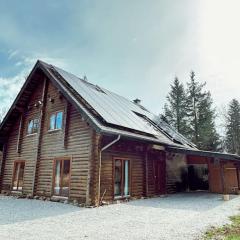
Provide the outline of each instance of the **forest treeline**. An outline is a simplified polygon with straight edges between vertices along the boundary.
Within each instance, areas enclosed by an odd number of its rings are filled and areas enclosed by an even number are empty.
[[[198,81],[197,82],[195,74],[192,70],[189,80],[185,85],[176,77],[171,85],[171,89],[166,98],[166,102],[164,106],[164,114],[160,116],[162,118],[171,125],[179,132],[195,144],[199,149],[213,151],[224,151],[236,154],[240,154],[240,102],[236,99],[232,99],[224,113],[221,113],[224,120],[224,133],[219,134],[219,132],[216,126],[216,121],[218,117],[216,109],[214,106],[210,91],[206,90],[206,83]]]

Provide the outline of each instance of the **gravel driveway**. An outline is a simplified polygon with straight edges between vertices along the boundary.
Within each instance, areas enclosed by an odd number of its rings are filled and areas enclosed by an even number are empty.
[[[40,200],[17,199],[0,196],[0,239],[28,240],[29,239],[83,239],[87,240],[128,239],[172,239],[198,239],[202,232],[212,225],[221,225],[228,222],[228,216],[234,215],[239,213],[240,201],[240,197],[232,196],[230,201],[226,202],[221,200],[221,195],[202,193],[171,195],[165,198],[156,198],[132,201],[128,203],[115,204],[103,207],[91,209],[87,209],[59,203],[39,201]]]

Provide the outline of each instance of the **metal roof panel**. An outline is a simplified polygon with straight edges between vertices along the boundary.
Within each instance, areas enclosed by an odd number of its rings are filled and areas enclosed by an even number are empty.
[[[152,135],[158,139],[162,142],[168,144],[172,144],[173,140],[149,122],[136,114],[135,113],[145,116],[151,120],[151,121],[155,121],[156,117],[155,115],[151,113],[140,105],[133,102],[121,96],[106,89],[92,84],[87,81],[80,78],[66,71],[54,66],[54,68],[75,91],[90,104],[93,109],[108,123],[135,130]]]

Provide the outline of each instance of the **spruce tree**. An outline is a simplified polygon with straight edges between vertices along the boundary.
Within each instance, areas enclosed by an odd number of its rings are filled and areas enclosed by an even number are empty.
[[[237,99],[233,99],[230,103],[229,106],[226,119],[226,147],[228,152],[240,155],[240,104]]]
[[[186,95],[185,90],[183,84],[179,82],[178,78],[176,77],[172,85],[171,84],[171,89],[167,97],[167,102],[164,107],[165,117],[166,121],[171,125],[180,133],[184,135],[186,135],[187,129],[187,116],[186,99]]]
[[[205,150],[217,150],[219,142],[218,141],[219,137],[216,131],[215,126],[215,116],[216,118],[215,110],[212,105],[213,103],[210,92],[206,92],[204,89],[206,83],[200,83],[195,80],[195,73],[192,71],[190,75],[190,82],[187,83],[187,102],[189,125],[189,130],[188,135],[191,140],[196,144],[198,148]]]

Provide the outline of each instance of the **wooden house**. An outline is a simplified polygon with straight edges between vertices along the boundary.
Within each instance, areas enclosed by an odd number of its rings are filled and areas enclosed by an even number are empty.
[[[204,190],[221,193],[238,192],[239,188],[239,169],[240,157],[236,155],[198,150],[195,146],[163,121],[159,121],[156,117],[141,105],[138,100],[134,101],[129,100],[56,67],[38,60],[0,126],[0,148],[3,152],[3,158],[1,163],[0,184],[0,191],[35,196],[42,196],[74,200],[90,205],[98,205],[103,201],[111,202],[119,199],[147,197],[182,191]]]

